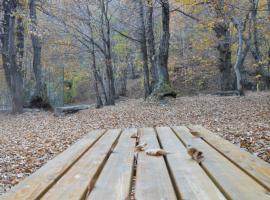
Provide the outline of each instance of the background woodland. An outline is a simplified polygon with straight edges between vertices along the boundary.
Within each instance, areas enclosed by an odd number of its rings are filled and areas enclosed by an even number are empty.
[[[114,105],[119,96],[129,96],[130,98],[153,97],[161,98],[166,96],[191,95],[202,93],[238,94],[243,95],[246,90],[265,90],[269,88],[270,45],[269,41],[270,33],[270,0],[212,0],[208,1],[200,0],[177,0],[173,1],[163,0],[79,0],[75,1],[67,0],[1,0],[0,14],[1,22],[0,31],[1,41],[0,50],[2,55],[0,61],[0,106],[5,107],[11,107],[14,113],[20,113],[24,107],[43,107],[47,108],[80,102],[95,102],[97,108],[106,105]]]

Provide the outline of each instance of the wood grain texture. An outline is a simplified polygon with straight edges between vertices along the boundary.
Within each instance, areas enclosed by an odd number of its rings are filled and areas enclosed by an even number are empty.
[[[137,133],[137,129],[127,129],[123,131],[116,147],[106,164],[93,189],[88,197],[88,200],[100,200],[109,199],[124,200],[128,198],[131,187],[131,183],[133,172],[134,151],[136,143],[136,139],[132,139],[130,136]]]
[[[200,135],[203,139],[209,143],[215,148],[229,159],[234,163],[241,168],[255,179],[266,188],[270,191],[270,164],[269,164],[258,158],[243,150],[241,150],[236,146],[228,141],[218,136],[206,129],[201,126],[188,126],[192,133],[193,132]]]
[[[187,151],[185,147],[169,127],[158,127],[156,129],[162,145],[164,149],[170,152],[166,157],[167,157],[168,164],[175,181],[176,186],[180,195],[182,199],[203,200],[224,200],[225,198],[223,195],[204,171],[199,165],[198,163],[193,161],[187,153]]]
[[[158,157],[146,155],[145,152],[140,152],[138,156],[136,183],[135,195],[136,199],[141,200],[145,199],[146,200],[158,200],[165,199],[172,200],[177,199],[175,193],[163,156]],[[158,141],[156,137],[156,134],[153,128],[144,128],[139,130],[141,135],[140,142],[143,143],[147,143],[147,148],[160,148]]]
[[[117,129],[113,130],[110,130],[105,133],[104,136],[100,138],[90,150],[84,154],[84,155],[53,187],[41,198],[47,200],[79,200],[85,197],[86,193],[92,187],[97,175],[101,168],[107,157],[111,151],[114,144],[116,142],[121,130]]]
[[[32,200],[37,199],[61,177],[69,168],[71,166],[77,161],[79,157],[89,149],[102,135],[106,130],[96,130],[98,131],[93,131],[88,134],[76,143],[71,146],[67,150],[60,154],[37,171],[29,177],[27,178],[18,185],[12,189],[9,193],[5,194],[0,197],[1,200]]]
[[[223,192],[226,197],[230,199],[239,200],[252,200],[256,199],[265,200],[269,200],[270,198],[268,191],[249,176],[214,149],[205,142],[200,138],[193,137],[189,130],[185,127],[173,127],[173,129],[176,133],[186,145],[188,144],[196,148],[204,153],[205,159],[202,163],[203,167]]]

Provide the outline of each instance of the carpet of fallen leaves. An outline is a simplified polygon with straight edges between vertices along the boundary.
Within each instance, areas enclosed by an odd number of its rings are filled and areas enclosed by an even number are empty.
[[[115,106],[98,109],[90,109],[74,114],[61,117],[55,117],[53,113],[43,112],[30,112],[15,116],[0,114],[0,194],[8,191],[11,186],[15,185],[25,177],[31,174],[59,153],[63,151],[86,133],[93,129],[136,127],[143,127],[173,125],[177,125],[200,124],[228,140],[256,155],[270,163],[270,93],[250,93],[244,97],[220,97],[210,96],[182,97],[162,103],[155,103],[145,102],[141,99],[135,100],[129,100],[119,103]]]

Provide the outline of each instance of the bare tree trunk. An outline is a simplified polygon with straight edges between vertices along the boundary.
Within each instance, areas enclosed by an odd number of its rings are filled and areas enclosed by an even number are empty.
[[[103,106],[103,104],[100,94],[98,85],[99,81],[99,77],[96,65],[96,58],[94,48],[94,46],[92,52],[91,50],[92,58],[92,66],[94,78],[94,89],[96,97],[96,108],[99,108]]]
[[[239,91],[241,95],[243,95],[242,78],[240,68],[242,63],[243,57],[243,35],[244,29],[242,21],[236,18],[233,18],[233,21],[238,31],[238,45],[237,58],[236,62],[234,66],[234,70],[236,75],[237,86],[237,90]]]
[[[105,85],[99,72],[96,74],[98,74],[98,78],[102,91],[102,95],[103,93],[105,103],[103,104],[108,105],[108,98],[107,97]]]
[[[224,1],[222,0],[218,0],[216,4],[214,4],[215,10],[219,19],[218,22],[215,23],[214,30],[216,34],[218,41],[217,49],[219,54],[218,61],[218,66],[220,73],[220,89],[223,91],[230,90],[234,89],[233,84],[232,70],[231,55],[231,38],[229,28],[229,22],[227,18],[226,20],[226,17],[224,9]]]
[[[140,33],[141,41],[140,46],[141,44],[141,50],[143,62],[144,80],[144,97],[147,98],[150,94],[149,74],[148,61],[147,43],[146,38],[146,34],[144,18],[144,9],[143,5],[142,0],[139,0],[139,5],[140,23]]]
[[[10,19],[9,43],[10,57],[9,62],[11,65],[11,84],[12,104],[12,112],[15,113],[22,113],[23,109],[23,91],[22,84],[23,86],[23,81],[21,73],[22,68],[21,67],[22,61],[18,61],[16,57],[16,50],[20,49],[16,49],[15,42],[15,31],[14,33],[15,25],[15,17],[12,16]],[[20,28],[16,30],[19,32]],[[21,33],[16,34],[20,36]],[[19,41],[19,46],[21,42],[22,41]],[[20,50],[23,55],[22,51],[24,50]]]
[[[252,0],[252,5],[253,3],[251,17],[253,24],[253,40],[255,51],[254,50],[255,54],[255,58],[256,56],[255,60],[261,60],[261,54],[259,44],[258,37],[257,20],[257,12],[259,0]]]
[[[153,90],[158,78],[157,77],[156,61],[155,48],[155,39],[153,29],[153,0],[147,0],[146,13],[146,33],[148,48],[149,57],[151,68],[150,66],[151,82],[150,80],[151,91]]]
[[[9,33],[9,28],[11,9],[9,5],[7,0],[3,0],[2,5],[4,12],[3,10],[4,15],[2,23],[2,32],[1,36],[2,50],[2,56],[3,66],[5,74],[5,79],[10,90],[11,88],[11,80],[10,67],[11,67],[9,63],[9,36],[8,31]]]
[[[21,20],[18,21],[20,22],[17,27],[16,34],[15,33],[15,28],[16,18],[13,14],[16,10],[18,5],[16,1],[5,0],[3,1],[4,17],[4,23],[3,21],[4,29],[4,34],[3,49],[3,55],[5,63],[4,66],[5,74],[9,77],[6,77],[8,84],[10,88],[12,100],[12,113],[22,113],[23,109],[23,101],[22,84],[23,82],[21,72],[21,66],[22,61],[17,60],[17,50],[18,50],[20,56],[23,56],[23,50],[24,44],[21,44],[24,42],[23,25]],[[17,37],[17,48],[15,44],[15,34]]]
[[[42,47],[41,40],[38,35],[37,24],[36,4],[37,0],[30,0],[29,3],[29,7],[31,23],[31,36],[33,51],[33,69],[35,77],[36,82],[35,93],[35,98],[39,97],[46,103],[48,103],[49,99],[48,99],[46,86],[43,75],[42,70],[41,57]]]
[[[163,30],[159,48],[158,63],[157,67],[158,71],[158,82],[155,87],[154,92],[153,90],[152,95],[157,97],[160,99],[165,98],[163,97],[169,96],[176,97],[176,94],[174,90],[171,85],[169,77],[168,68],[169,49],[170,43],[169,45],[170,37],[170,8],[169,1],[167,0],[161,0],[160,3],[161,3],[162,11],[162,30]]]
[[[267,0],[268,12],[268,17],[270,23],[270,0]],[[268,73],[270,69],[270,48],[269,46],[268,53]]]
[[[111,33],[110,20],[108,16],[109,1],[100,0],[101,5],[101,9],[102,13],[101,19],[102,23],[102,30],[103,44],[105,52],[105,59],[106,73],[108,80],[108,92],[107,99],[108,97],[107,105],[115,105],[115,88],[113,68],[111,52],[112,52],[111,45]]]
[[[167,0],[163,0],[161,1],[162,7],[162,16],[163,34],[160,42],[159,53],[159,62],[158,66],[159,72],[159,82],[169,82],[168,65],[169,48],[170,32],[169,26],[170,22],[169,2]]]
[[[251,17],[253,24],[253,40],[254,50],[251,50],[253,56],[255,60],[258,64],[259,66],[256,73],[262,75],[262,77],[268,89],[270,88],[270,73],[265,67],[262,63],[261,65],[262,57],[260,50],[260,46],[258,36],[257,16],[258,10],[259,0],[252,0],[252,10]]]
[[[91,53],[92,57],[92,69],[94,77],[94,89],[96,97],[96,108],[99,108],[103,106],[103,104],[100,94],[98,84],[99,80],[99,76],[96,64],[95,46],[92,42],[91,46],[92,45]],[[92,28],[93,27],[89,27],[91,28],[90,32],[91,30],[91,37],[93,37]]]
[[[231,90],[233,89],[233,80],[232,73],[231,68],[232,70],[231,55],[231,49],[230,38],[229,25],[224,23],[218,23],[220,24],[216,24],[215,29],[216,35],[219,40],[218,46],[217,49],[219,53],[219,56],[218,61],[219,61],[218,65],[220,73],[220,86],[222,91]]]

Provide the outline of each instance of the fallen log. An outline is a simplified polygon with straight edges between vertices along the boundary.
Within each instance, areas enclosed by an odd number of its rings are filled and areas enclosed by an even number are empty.
[[[88,105],[74,105],[72,106],[66,106],[60,107],[56,107],[54,110],[55,115],[59,115],[72,114],[77,112],[81,110],[89,109],[92,106]]]
[[[224,96],[241,96],[240,92],[236,90],[232,90],[234,91],[220,91],[213,94],[213,95]]]

